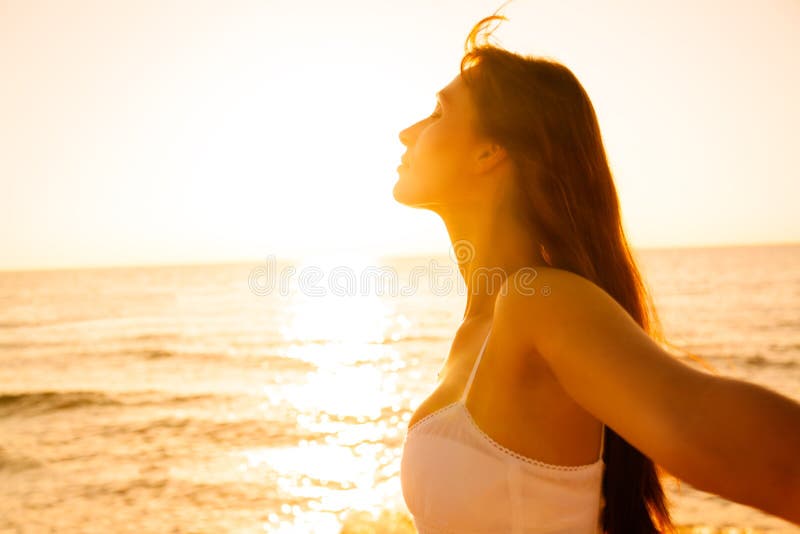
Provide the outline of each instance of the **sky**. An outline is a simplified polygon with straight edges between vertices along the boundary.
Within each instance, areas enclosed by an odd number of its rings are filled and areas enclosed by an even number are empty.
[[[457,75],[465,38],[474,23],[495,11],[503,2],[475,0],[336,1],[75,1],[0,0],[0,261],[1,269],[251,261],[345,252],[392,255],[446,253],[450,244],[442,221],[431,212],[399,205],[391,196],[403,147],[398,132],[433,111],[436,92]],[[567,65],[584,85],[595,107],[621,203],[624,227],[634,248],[800,242],[800,128],[800,3],[794,0],[742,1],[514,1],[502,10],[507,18],[492,35],[495,43],[517,52],[554,58]]]

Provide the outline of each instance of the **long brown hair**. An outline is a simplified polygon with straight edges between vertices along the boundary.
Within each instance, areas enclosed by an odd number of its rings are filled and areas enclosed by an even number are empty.
[[[476,130],[506,148],[516,170],[511,209],[541,241],[530,246],[544,249],[543,255],[552,266],[579,274],[602,288],[616,300],[649,335],[663,346],[673,346],[665,338],[655,307],[633,257],[623,229],[618,198],[593,105],[581,84],[568,68],[552,59],[517,54],[489,43],[489,32],[482,33],[491,21],[508,18],[495,14],[480,20],[469,33],[460,67],[461,74],[477,109]],[[640,534],[674,532],[661,479],[670,475],[611,429],[607,427],[604,450],[605,472],[601,488],[606,503],[602,516],[603,530],[609,534]]]

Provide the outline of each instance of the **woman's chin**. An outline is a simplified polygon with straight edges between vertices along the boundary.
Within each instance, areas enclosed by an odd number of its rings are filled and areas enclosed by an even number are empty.
[[[435,198],[439,196],[436,192],[431,190],[427,183],[411,176],[401,175],[394,185],[393,190],[393,197],[397,202],[410,207],[419,208],[429,208]]]
[[[407,185],[404,183],[402,178],[395,183],[393,190],[393,196],[396,201],[402,204],[406,205],[410,205],[409,203],[411,200],[408,189]]]
[[[402,178],[397,181],[393,189],[393,196],[396,201],[410,207],[415,207],[419,204],[421,200],[419,192],[414,190],[414,187],[407,183]]]

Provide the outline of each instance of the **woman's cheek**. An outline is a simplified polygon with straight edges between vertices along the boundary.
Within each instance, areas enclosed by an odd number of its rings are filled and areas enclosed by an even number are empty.
[[[449,177],[454,171],[454,165],[457,163],[456,152],[451,136],[442,135],[440,136],[431,136],[425,146],[426,150],[422,156],[423,169],[428,179],[438,183],[447,182]]]

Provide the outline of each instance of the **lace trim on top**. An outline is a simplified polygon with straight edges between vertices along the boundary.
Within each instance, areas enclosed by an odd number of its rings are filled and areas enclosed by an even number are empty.
[[[590,464],[572,465],[551,464],[522,455],[502,445],[492,438],[478,426],[465,404],[462,404],[464,413],[474,429],[494,447],[506,454],[510,455],[519,460],[530,464],[550,469],[573,471],[578,471],[593,468],[604,462],[602,456],[596,461]]]
[[[426,423],[430,422],[432,418],[459,405],[463,408],[464,413],[471,426],[491,445],[501,452],[525,463],[545,468],[566,471],[576,471],[587,470],[598,466],[605,463],[602,456],[596,461],[590,464],[572,465],[567,465],[553,464],[534,459],[520,454],[500,444],[479,427],[469,411],[466,405],[460,401],[456,401],[436,410],[422,418],[409,428],[406,435],[406,439],[419,427]]]
[[[415,429],[430,419],[434,416],[444,411],[453,407],[457,404],[459,404],[459,401],[455,401],[443,407],[438,409],[419,420],[412,425],[407,431],[407,436],[411,434]]]

